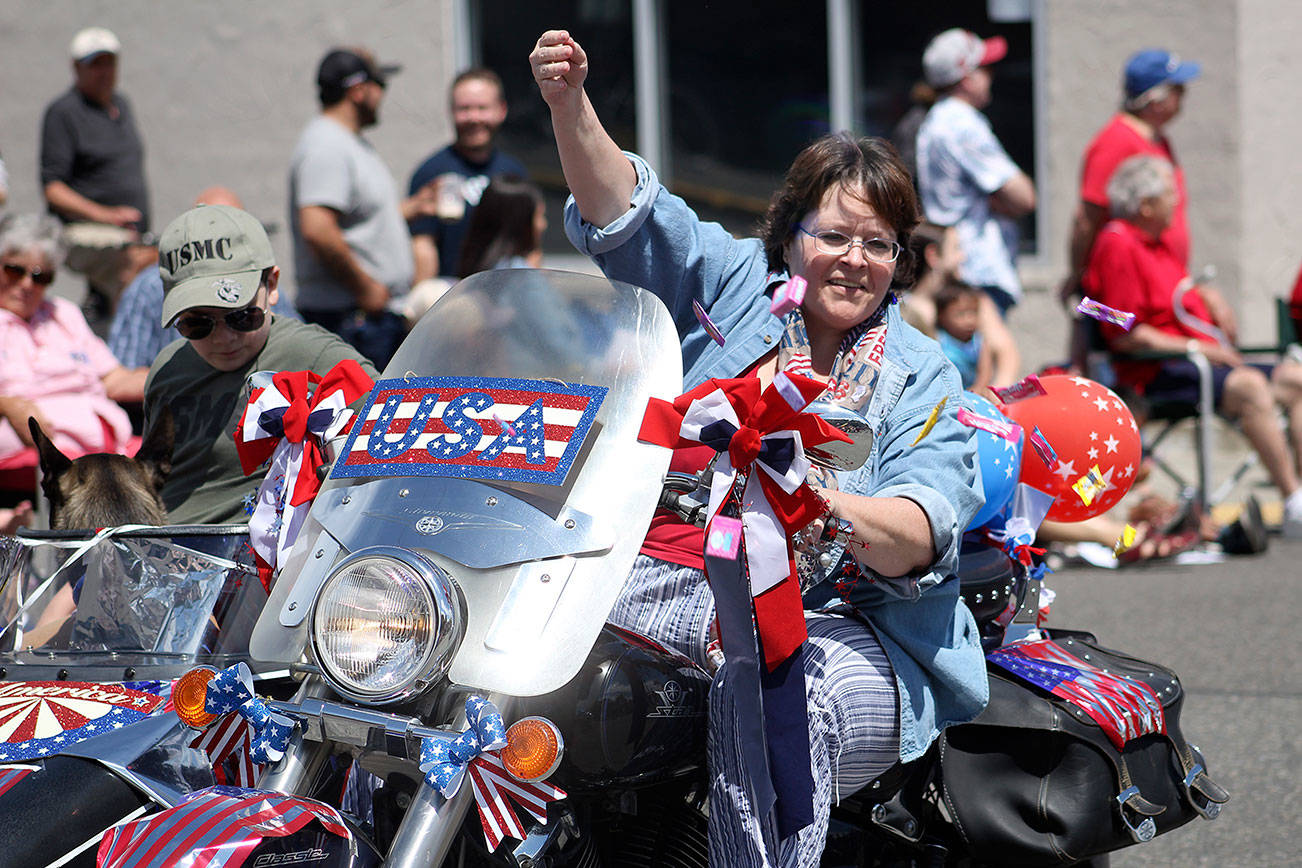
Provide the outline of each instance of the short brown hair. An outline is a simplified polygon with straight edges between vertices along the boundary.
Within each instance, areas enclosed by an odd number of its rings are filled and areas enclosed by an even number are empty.
[[[934,303],[938,314],[953,304],[970,297],[974,297],[979,300],[982,294],[981,290],[961,280],[951,279],[944,284],[938,291],[934,299]]]
[[[774,195],[759,227],[769,268],[774,271],[788,270],[783,248],[807,213],[821,204],[828,191],[835,185],[840,185],[868,205],[891,226],[902,249],[896,264],[893,286],[909,285],[913,271],[913,256],[909,246],[910,236],[919,219],[917,198],[911,177],[893,146],[885,139],[874,137],[856,138],[845,132],[824,135],[808,146],[797,156],[788,170],[782,186]]]
[[[478,80],[493,85],[497,89],[499,100],[505,100],[505,93],[503,84],[499,75],[492,70],[485,67],[475,67],[463,71],[456,76],[449,88],[448,93],[449,101],[457,87],[464,82]]]

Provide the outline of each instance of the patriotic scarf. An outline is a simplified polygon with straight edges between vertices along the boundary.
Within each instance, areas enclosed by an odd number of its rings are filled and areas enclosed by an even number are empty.
[[[868,405],[881,373],[887,328],[886,319],[887,304],[883,303],[869,318],[852,329],[843,337],[833,362],[826,390],[819,398],[860,412]],[[784,316],[784,332],[778,349],[778,366],[780,370],[812,376],[812,366],[810,342],[801,310],[797,308]],[[802,587],[807,589],[825,578],[826,571],[813,553],[799,553],[796,558],[796,569]],[[838,488],[835,472],[816,466],[810,470],[808,477],[810,484],[832,489]]]

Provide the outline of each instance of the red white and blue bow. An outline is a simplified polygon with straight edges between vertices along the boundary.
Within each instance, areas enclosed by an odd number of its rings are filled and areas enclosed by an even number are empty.
[[[270,459],[271,465],[259,488],[249,524],[251,544],[259,560],[259,566],[265,585],[291,548],[306,517],[307,507],[321,486],[316,470],[324,461],[322,445],[343,430],[352,419],[347,406],[370,391],[374,382],[354,360],[343,360],[322,377],[311,371],[276,372],[270,386],[253,390],[235,433],[236,447],[244,473],[249,476]]]
[[[212,714],[220,715],[234,711],[247,721],[252,729],[249,756],[254,763],[259,764],[278,761],[283,755],[294,729],[295,723],[291,718],[274,712],[254,693],[251,671],[246,663],[241,662],[218,673],[208,684],[205,699],[205,710]]]
[[[544,781],[522,782],[509,774],[498,753],[507,743],[503,718],[490,700],[471,695],[466,702],[467,729],[453,741],[430,739],[422,740],[419,769],[423,772],[425,782],[449,799],[456,794],[467,774],[475,797],[488,850],[495,851],[505,836],[523,840],[527,833],[506,799],[507,794],[542,824],[547,823],[547,803],[566,797],[566,792]]]
[[[470,696],[465,705],[468,727],[453,741],[427,738],[422,741],[419,769],[424,774],[426,783],[438,790],[445,798],[451,798],[459,788],[470,762],[485,752],[499,749],[507,744],[505,726],[501,716],[492,702],[479,696]]]
[[[757,625],[767,668],[772,671],[792,654],[807,637],[790,536],[825,514],[825,503],[804,483],[811,464],[803,448],[849,438],[816,416],[803,413],[806,406],[826,390],[825,384],[799,374],[780,372],[762,393],[758,379],[709,380],[671,402],[650,399],[638,439],[676,449],[701,443],[718,450],[707,514],[707,527],[730,496],[737,472],[749,472],[741,502],[742,537]]]

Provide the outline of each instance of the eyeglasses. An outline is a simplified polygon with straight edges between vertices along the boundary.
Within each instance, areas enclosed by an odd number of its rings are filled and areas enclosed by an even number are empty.
[[[232,311],[221,317],[227,327],[236,332],[247,333],[258,330],[265,323],[266,311],[259,306],[251,306]],[[187,314],[176,321],[175,327],[184,338],[194,341],[201,340],[209,336],[216,326],[217,318],[206,314]]]
[[[814,233],[797,224],[799,230],[814,239],[814,246],[820,253],[836,256],[843,256],[855,245],[860,246],[868,259],[883,263],[890,263],[895,261],[903,250],[899,242],[877,237],[864,240],[855,239],[836,231],[822,231]]]
[[[2,267],[5,275],[15,282],[20,281],[30,275],[32,282],[40,286],[48,286],[55,280],[55,270],[29,269],[22,265],[15,263],[4,263]]]

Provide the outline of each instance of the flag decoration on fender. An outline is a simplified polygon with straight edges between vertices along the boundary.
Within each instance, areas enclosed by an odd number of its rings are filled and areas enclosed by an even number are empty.
[[[426,784],[437,790],[446,798],[454,796],[467,776],[476,801],[488,849],[494,852],[507,835],[523,841],[527,833],[505,798],[507,794],[541,823],[547,823],[547,803],[566,797],[564,791],[546,782],[522,782],[509,775],[498,753],[507,743],[505,726],[500,714],[492,702],[482,697],[471,695],[465,702],[467,728],[454,740],[426,738],[422,741],[419,768]]]
[[[340,814],[332,807],[312,800],[275,793],[233,787],[217,786],[198,791],[178,805],[147,817],[113,826],[103,833],[97,854],[97,868],[169,868],[186,855],[192,860],[186,864],[203,865],[207,868],[239,868],[264,837],[287,837],[314,821],[332,834],[351,840],[352,835]]]
[[[1030,683],[1045,690],[1085,711],[1101,728],[1119,750],[1129,741],[1146,734],[1167,732],[1161,701],[1147,684],[1108,672],[1074,656],[1052,641],[1019,642],[996,649],[987,655],[988,660]]]

